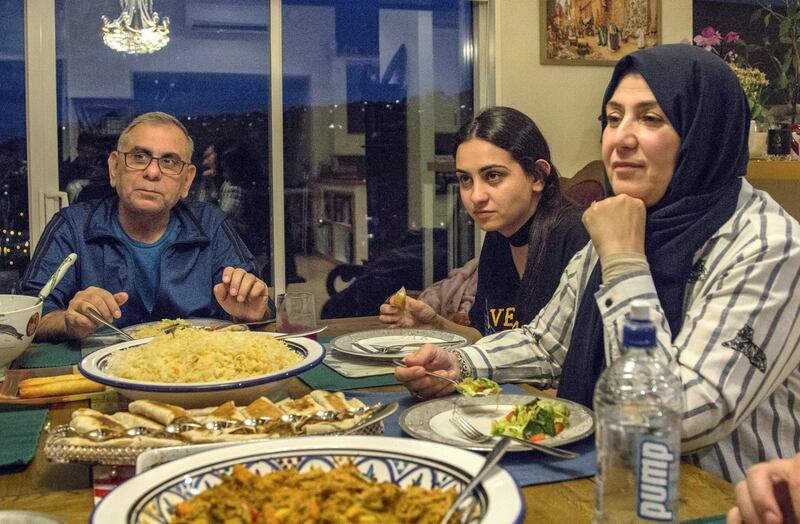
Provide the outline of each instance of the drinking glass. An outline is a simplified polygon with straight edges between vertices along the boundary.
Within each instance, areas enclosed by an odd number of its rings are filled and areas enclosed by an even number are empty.
[[[313,293],[303,292],[288,292],[277,296],[276,329],[278,332],[289,333],[297,332],[316,328],[316,312]]]

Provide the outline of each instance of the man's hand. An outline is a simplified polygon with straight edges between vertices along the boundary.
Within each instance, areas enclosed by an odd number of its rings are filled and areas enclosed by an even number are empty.
[[[425,371],[432,372],[454,380],[460,378],[457,358],[444,349],[433,344],[425,344],[416,353],[406,356],[403,360],[407,367],[396,367],[394,373],[396,379],[400,382],[415,396],[421,399],[441,396],[451,393],[454,389],[453,385],[446,381],[425,375]]]
[[[426,329],[436,329],[437,325],[436,321],[437,315],[435,311],[427,304],[421,301],[406,296],[403,308],[387,303],[380,305],[380,321],[389,324],[393,327],[402,327],[411,328],[416,327]]]
[[[213,292],[217,301],[226,312],[236,318],[246,322],[253,322],[263,320],[268,312],[268,304],[269,292],[266,283],[254,275],[240,268],[226,267],[223,272],[222,282],[214,286]]]
[[[69,338],[81,340],[92,334],[99,325],[87,315],[87,309],[92,308],[104,319],[110,323],[117,319],[121,318],[121,312],[119,306],[125,303],[128,299],[128,293],[120,292],[113,294],[104,289],[96,287],[90,287],[76,293],[69,303],[64,315],[65,335]]]
[[[599,257],[621,252],[645,254],[644,247],[646,216],[646,207],[642,200],[623,194],[593,202],[583,215],[583,222],[590,236]]]

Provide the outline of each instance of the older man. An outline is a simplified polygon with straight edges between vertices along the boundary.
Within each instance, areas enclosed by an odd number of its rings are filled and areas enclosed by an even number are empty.
[[[184,126],[169,114],[154,112],[141,115],[132,121],[119,137],[116,150],[108,158],[110,185],[116,189],[116,196],[71,206],[58,212],[46,227],[21,284],[21,293],[35,295],[69,252],[76,252],[79,260],[44,303],[42,321],[37,334],[37,340],[72,338],[83,339],[99,326],[89,315],[92,308],[107,321],[122,326],[165,318],[192,317],[236,318],[245,321],[259,321],[267,316],[271,307],[267,285],[253,274],[254,258],[220,211],[209,203],[183,203],[197,170],[190,162],[194,144]]]

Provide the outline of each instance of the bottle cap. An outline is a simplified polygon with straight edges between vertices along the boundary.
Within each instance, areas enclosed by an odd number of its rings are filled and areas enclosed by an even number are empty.
[[[647,301],[640,299],[636,299],[631,302],[631,310],[628,317],[632,320],[643,321],[650,321],[650,305]]]
[[[623,326],[623,346],[630,348],[650,348],[656,345],[655,327],[650,319],[650,303],[639,299],[632,301],[630,311]]]

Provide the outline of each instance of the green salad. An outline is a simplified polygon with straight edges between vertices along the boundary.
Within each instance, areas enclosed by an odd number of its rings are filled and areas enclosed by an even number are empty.
[[[466,396],[480,396],[492,394],[500,394],[501,388],[499,384],[487,378],[479,377],[481,378],[467,378],[458,383],[456,390]]]
[[[492,423],[492,435],[505,435],[535,442],[557,435],[569,426],[570,410],[564,403],[554,400],[537,398],[525,404],[516,406],[503,418]]]

